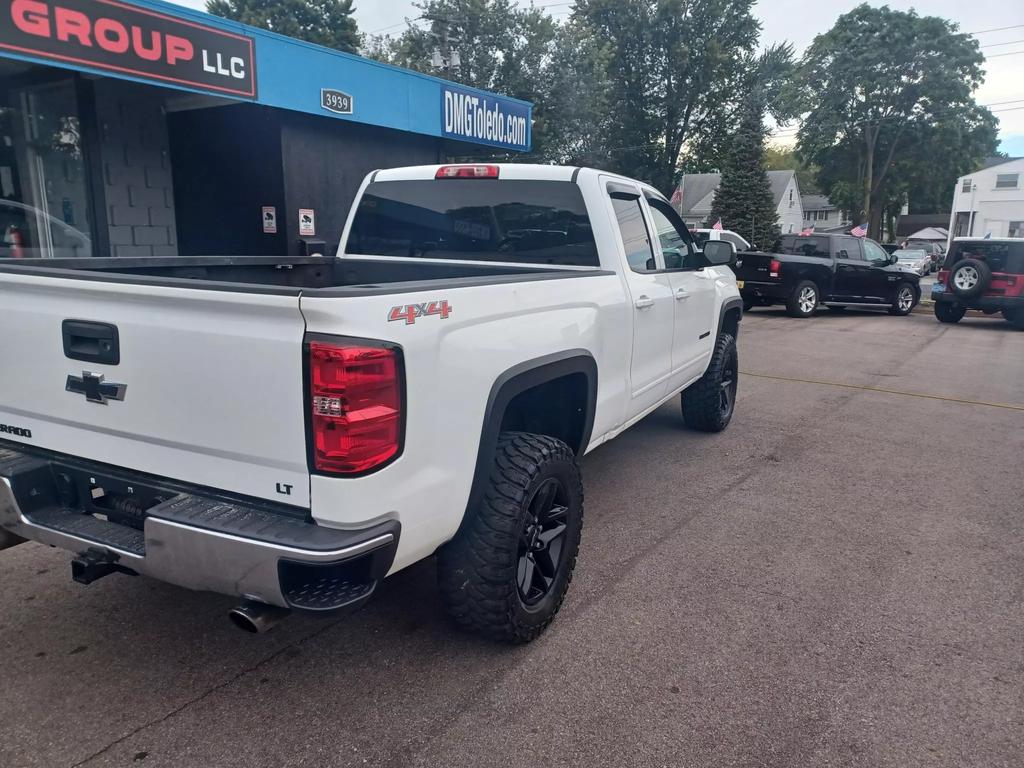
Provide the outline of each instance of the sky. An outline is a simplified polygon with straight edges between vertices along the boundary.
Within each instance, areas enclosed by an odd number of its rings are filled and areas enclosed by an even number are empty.
[[[975,33],[986,56],[986,81],[976,94],[979,103],[991,107],[1000,121],[1000,149],[1012,156],[1024,156],[1024,2],[1016,0],[922,0],[918,3],[890,0],[886,4],[895,9],[908,10],[914,7],[920,15],[940,16],[956,22],[962,31]],[[838,16],[857,5],[853,0],[762,0],[755,5],[755,14],[762,23],[762,45],[787,41],[793,43],[799,53],[819,34],[831,27]],[[415,19],[418,13],[411,0],[355,0],[355,16],[363,33],[400,34],[405,27],[405,19]],[[534,0],[534,6],[546,8],[556,19],[567,18],[573,3],[556,0]],[[779,143],[791,143],[794,128],[777,129],[774,139]],[[170,0],[178,4],[201,9],[205,7],[205,0]],[[520,4],[527,5],[530,0],[520,0]],[[873,0],[870,5],[884,4]]]

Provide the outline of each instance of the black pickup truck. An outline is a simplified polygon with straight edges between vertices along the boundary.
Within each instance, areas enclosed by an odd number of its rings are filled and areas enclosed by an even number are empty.
[[[851,304],[885,306],[894,315],[908,315],[920,299],[920,276],[899,266],[894,258],[873,240],[842,234],[814,234],[810,235],[783,235],[776,244],[773,252],[750,251],[739,254],[734,268],[746,311],[757,306],[784,304],[792,317],[810,317],[822,303],[837,310]]]

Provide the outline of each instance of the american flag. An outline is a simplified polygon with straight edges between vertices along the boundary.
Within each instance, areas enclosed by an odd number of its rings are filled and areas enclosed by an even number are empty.
[[[799,234],[802,236],[806,236],[814,234],[814,226],[811,226],[801,230]]]
[[[670,203],[674,206],[678,206],[681,204],[682,196],[681,186],[675,189],[670,199]]]
[[[866,236],[868,227],[868,223],[864,223],[855,227],[850,230],[850,235],[860,238]]]
[[[723,230],[723,227],[721,219],[720,219],[716,221],[716,222],[712,227],[713,230]]]

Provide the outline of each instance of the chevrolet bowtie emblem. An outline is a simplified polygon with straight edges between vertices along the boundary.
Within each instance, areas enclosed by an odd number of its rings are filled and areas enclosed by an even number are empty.
[[[121,401],[125,398],[126,385],[104,381],[104,375],[91,373],[83,370],[82,376],[68,375],[66,383],[66,391],[84,395],[89,402],[106,404],[110,399]]]

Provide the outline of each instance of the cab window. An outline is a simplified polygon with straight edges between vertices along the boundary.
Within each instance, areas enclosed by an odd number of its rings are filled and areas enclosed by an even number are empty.
[[[648,197],[653,222],[665,264],[665,269],[694,269],[703,265],[703,259],[698,264],[698,257],[692,245],[692,239],[688,230],[671,206],[656,198]]]
[[[861,241],[853,237],[846,236],[835,238],[835,255],[837,259],[863,260],[864,257],[862,252]]]
[[[631,269],[636,272],[651,272],[658,271],[643,215],[639,197],[613,195],[612,203],[627,262]]]
[[[783,236],[779,242],[778,249],[779,253],[829,259],[830,255],[828,247],[828,238],[823,236]]]
[[[878,264],[882,263],[887,264],[889,261],[889,255],[881,246],[870,240],[863,240],[863,246],[866,260],[873,263]]]

